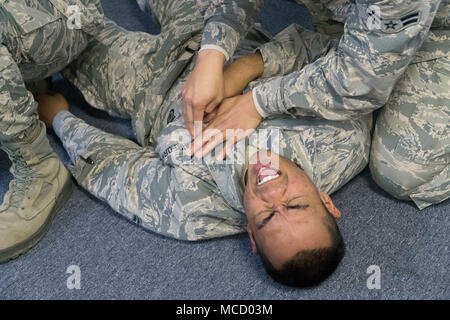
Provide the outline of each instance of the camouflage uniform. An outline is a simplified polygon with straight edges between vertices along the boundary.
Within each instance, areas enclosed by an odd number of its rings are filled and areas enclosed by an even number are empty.
[[[370,167],[373,179],[385,190],[392,195],[400,199],[410,199],[421,209],[433,204],[440,203],[450,197],[450,36],[450,1],[443,1],[431,29],[429,38],[426,40],[414,59],[396,85],[387,103],[378,115],[372,142]]]
[[[374,179],[382,188],[398,198],[413,200],[420,209],[450,197],[450,178],[449,173],[450,151],[450,96],[448,91],[449,79],[449,30],[450,2],[433,0],[426,1],[410,0],[396,1],[296,0],[306,5],[312,14],[315,29],[331,39],[325,55],[318,54],[318,59],[305,66],[303,56],[307,48],[314,50],[315,42],[310,40],[310,32],[297,25],[291,25],[269,42],[259,48],[265,63],[264,78],[276,77],[253,89],[255,105],[262,116],[283,113],[298,116],[311,116],[334,120],[356,118],[369,113],[387,104],[381,112],[374,135],[371,160],[371,170]],[[249,4],[246,0],[226,1],[215,1],[228,6],[214,14],[223,15],[223,21],[229,20],[228,26],[237,25],[236,19],[246,19],[255,12],[250,9],[247,16],[232,14],[233,3]],[[253,6],[260,7],[262,0]],[[315,50],[323,49],[320,45]]]
[[[0,141],[8,141],[21,136],[30,128],[34,127],[37,121],[36,104],[32,95],[26,88],[25,82],[32,83],[49,77],[52,73],[60,71],[79,55],[93,37],[102,29],[104,22],[104,17],[99,1],[65,0],[48,0],[44,1],[32,0],[0,0]],[[80,14],[80,28],[70,29],[67,24],[72,14],[68,9],[68,5],[76,5]]]
[[[172,0],[165,2],[140,2],[143,8],[150,9],[162,25],[161,35],[129,32],[108,21],[97,41],[92,41],[82,55],[64,71],[64,75],[78,88],[90,104],[113,114],[131,119],[138,143],[102,131],[65,112],[58,113],[53,125],[73,163],[72,173],[80,185],[98,198],[106,202],[116,211],[145,228],[170,237],[186,240],[197,240],[230,235],[246,231],[246,223],[242,195],[241,175],[246,161],[231,163],[216,162],[210,157],[200,160],[186,156],[184,151],[192,141],[182,122],[181,111],[181,85],[195,65],[196,51],[211,35],[202,32],[204,24],[204,2]],[[278,147],[265,139],[249,139],[236,147],[233,157],[243,159],[250,146],[261,149],[269,148],[301,166],[321,191],[332,193],[361,171],[368,163],[371,119],[370,115],[356,119],[337,122],[306,117],[295,119],[284,114],[263,120],[258,129],[280,143]],[[265,33],[256,29],[251,29],[234,51],[248,54],[269,39]],[[307,50],[303,56],[306,63],[328,48],[328,40],[317,34],[316,42],[324,47],[313,52]]]
[[[7,153],[11,162],[10,171],[13,178],[0,206],[0,263],[6,262],[17,257],[32,248],[47,232],[55,215],[71,195],[72,181],[69,173],[52,149],[47,138],[45,125],[37,119],[36,103],[29,89],[36,93],[45,89],[45,80],[53,73],[61,70],[76,58],[103,26],[104,20],[99,1],[67,0],[0,0],[0,149]],[[43,86],[37,82],[44,82]]]

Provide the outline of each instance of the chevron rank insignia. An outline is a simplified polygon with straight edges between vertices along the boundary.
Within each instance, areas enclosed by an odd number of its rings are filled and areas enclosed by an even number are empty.
[[[380,25],[382,30],[387,33],[397,33],[407,28],[408,27],[418,24],[420,20],[420,13],[421,12],[417,11],[404,16],[400,18],[388,19],[382,18],[381,21],[381,25]]]

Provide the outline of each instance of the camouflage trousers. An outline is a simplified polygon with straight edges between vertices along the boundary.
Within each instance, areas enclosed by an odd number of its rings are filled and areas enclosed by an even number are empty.
[[[439,58],[410,64],[405,73],[394,89],[388,102],[379,113],[372,142],[370,165],[372,176],[379,186],[398,199],[411,200],[421,209],[433,204],[440,203],[450,197],[450,74],[450,56],[444,56]]]
[[[37,122],[37,104],[34,100],[33,96],[26,88],[24,81],[21,76],[21,72],[7,51],[5,46],[0,45],[0,142],[9,141],[18,138],[27,133],[27,131],[32,130]]]
[[[37,104],[34,99],[33,94],[48,90],[49,81],[45,80],[55,72],[59,72],[78,56],[91,38],[89,33],[97,27],[101,29],[103,15],[99,3],[92,1],[80,2],[78,7],[83,13],[83,25],[79,28],[71,29],[68,24],[69,13],[64,9],[70,4],[64,0],[17,0],[11,1],[0,0],[0,142],[14,140],[23,136],[37,124]]]

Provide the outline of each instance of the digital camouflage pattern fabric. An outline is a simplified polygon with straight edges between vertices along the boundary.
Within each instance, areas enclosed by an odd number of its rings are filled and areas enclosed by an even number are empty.
[[[0,141],[13,139],[23,135],[25,131],[34,126],[37,120],[36,104],[31,93],[27,91],[25,83],[44,79],[54,73],[60,71],[72,61],[83,51],[90,39],[102,29],[104,24],[104,15],[99,1],[65,0],[47,0],[43,1],[33,0],[0,0]],[[70,29],[68,22],[73,13],[69,10],[69,6],[77,6],[80,18],[79,24]]]
[[[164,21],[160,35],[129,32],[108,21],[101,35],[101,41],[93,41],[78,59],[64,71],[65,76],[79,89],[90,104],[113,114],[132,119],[138,143],[104,132],[89,125],[67,112],[60,113],[54,121],[54,127],[74,163],[72,172],[79,184],[95,196],[105,201],[116,211],[147,229],[174,238],[188,240],[199,240],[245,232],[246,220],[242,201],[241,176],[246,162],[220,163],[208,158],[201,160],[185,156],[184,151],[191,141],[181,119],[181,90],[183,82],[195,65],[196,51],[201,45],[201,27],[189,37],[182,30],[192,26],[192,22],[184,17],[192,17],[193,2],[172,0],[166,8],[172,8],[170,16],[150,1],[147,6],[156,14],[158,21]],[[261,148],[261,140],[266,143],[266,149],[275,146],[277,153],[294,161],[305,170],[321,191],[332,193],[362,170],[369,161],[371,115],[337,123],[323,119],[296,118],[280,115],[263,121],[255,134],[265,131],[262,139],[249,138],[247,147]],[[236,52],[249,53],[268,40],[266,33],[252,28],[246,38],[237,47]],[[246,148],[237,146],[234,155],[237,159],[245,159]],[[148,138],[139,134],[143,125],[150,128]],[[264,135],[279,143],[267,144]],[[309,59],[305,51],[304,60]]]
[[[449,147],[450,100],[448,90],[450,43],[449,36],[450,18],[450,1],[429,1],[407,0],[400,1],[296,0],[308,8],[312,15],[315,30],[323,34],[318,41],[314,33],[297,25],[292,25],[258,48],[264,59],[264,78],[269,79],[253,89],[254,100],[261,115],[266,116],[283,113],[295,116],[312,116],[332,120],[354,119],[370,113],[386,104],[377,122],[372,149],[371,171],[374,178],[380,186],[395,197],[413,200],[420,209],[450,198]],[[229,14],[236,7],[249,6],[249,1],[217,1],[228,8],[218,10],[213,15],[222,16],[221,21],[232,27],[244,37],[246,21],[261,7],[263,0],[253,4],[253,10],[246,10],[247,16]],[[311,50],[310,60],[303,58]]]
[[[450,94],[448,90],[450,83],[450,61],[448,56],[441,58],[412,63],[407,69],[404,75],[395,88],[387,104],[379,113],[372,142],[370,168],[374,179],[381,187],[392,195],[400,199],[411,199],[421,209],[433,204],[439,203],[450,198]]]

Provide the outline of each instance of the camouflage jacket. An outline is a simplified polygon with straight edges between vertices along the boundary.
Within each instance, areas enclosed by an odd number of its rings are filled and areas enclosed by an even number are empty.
[[[245,232],[247,224],[243,203],[242,177],[245,166],[245,154],[250,148],[269,149],[293,161],[304,169],[319,190],[330,193],[334,192],[363,170],[369,159],[371,116],[364,119],[342,121],[338,122],[311,118],[294,119],[289,117],[278,117],[264,120],[254,134],[262,134],[257,138],[248,140],[249,144],[239,143],[229,155],[233,162],[216,162],[213,156],[200,160],[186,156],[185,150],[190,144],[190,139],[181,118],[181,97],[168,104],[170,111],[157,140],[156,147],[150,146],[142,147],[126,139],[108,134],[85,123],[67,112],[60,112],[54,122],[55,131],[61,139],[74,164],[72,173],[80,185],[101,200],[105,201],[117,212],[148,230],[176,239],[193,241],[227,236]],[[270,136],[274,142],[264,139]]]
[[[0,42],[8,48],[13,59],[19,67],[26,80],[42,79],[55,72],[59,72],[76,57],[86,46],[91,37],[95,37],[103,29],[105,22],[105,17],[99,0],[0,0]],[[197,8],[191,8],[197,13],[191,17],[191,34],[203,30],[202,46],[215,45],[228,48],[227,52],[231,52],[231,56],[238,43],[252,26],[258,9],[258,1],[252,0],[235,5],[225,1],[196,0]],[[238,14],[243,18],[244,14],[248,18],[232,27],[227,26],[234,21],[221,18],[233,8],[233,15]],[[71,32],[75,30],[82,30],[82,32]]]
[[[342,120],[369,113],[385,104],[396,82],[414,58],[424,60],[438,58],[449,54],[449,1],[429,0],[425,1],[413,0],[392,1],[296,0],[307,5],[313,15],[314,26],[321,32],[323,25],[329,25],[331,20],[345,23],[343,35],[324,56],[317,55],[317,60],[305,66],[297,61],[297,57],[304,47],[304,41],[301,35],[303,31],[299,26],[292,26],[283,31],[270,42],[260,48],[265,64],[264,78],[279,76],[254,88],[253,93],[255,103],[259,112],[264,116],[280,113],[289,113],[295,115],[310,115],[332,120]],[[212,1],[217,4],[216,10],[210,13],[210,21],[216,21],[208,27],[216,30],[217,40],[212,36],[202,42],[211,45],[215,43],[231,56],[237,43],[245,34],[249,17],[257,13],[264,1],[236,0]],[[222,30],[234,29],[229,41],[225,43],[222,38]],[[419,50],[426,39],[428,46],[423,50]],[[433,22],[433,33],[427,38]],[[380,20],[374,18],[375,13]]]

